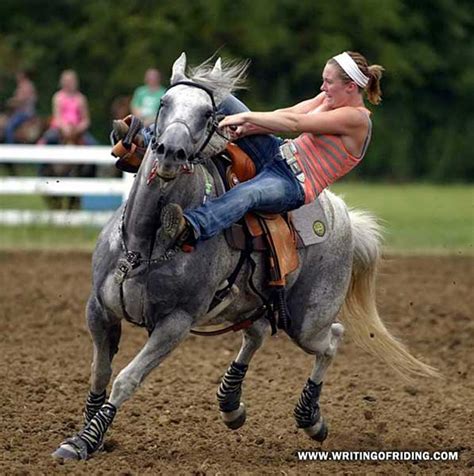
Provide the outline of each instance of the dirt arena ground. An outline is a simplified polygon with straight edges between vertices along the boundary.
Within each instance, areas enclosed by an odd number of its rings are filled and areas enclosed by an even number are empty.
[[[474,380],[474,332],[473,313],[474,259],[465,257],[393,257],[383,262],[379,282],[379,302],[381,313],[394,334],[402,338],[414,354],[440,369],[445,381],[420,381],[410,385],[402,382],[382,365],[355,347],[347,337],[325,383],[321,399],[322,409],[331,429],[323,450],[396,450],[459,451],[460,460],[455,462],[299,462],[295,451],[321,448],[295,429],[292,412],[313,362],[282,335],[269,339],[251,365],[244,388],[248,417],[246,425],[236,432],[228,431],[219,418],[214,394],[220,378],[239,347],[240,337],[234,334],[215,338],[191,337],[152,375],[119,413],[107,438],[106,451],[88,461],[60,463],[53,460],[50,454],[62,440],[80,428],[82,404],[87,393],[91,347],[82,312],[89,289],[90,254],[2,252],[0,256],[1,275],[0,356],[0,474],[34,475],[47,474],[141,475],[146,474],[269,474],[474,474]],[[147,338],[144,331],[125,324],[120,350],[114,365],[115,373],[127,363]]]

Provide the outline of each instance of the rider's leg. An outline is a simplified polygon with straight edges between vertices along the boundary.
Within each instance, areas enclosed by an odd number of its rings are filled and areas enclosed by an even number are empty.
[[[180,237],[192,231],[193,241],[209,239],[238,221],[249,211],[253,210],[277,213],[297,208],[304,203],[304,192],[300,182],[296,179],[286,163],[281,158],[274,161],[254,178],[235,187],[220,197],[208,201],[203,205],[195,209],[182,212],[179,206],[175,205],[164,208],[161,221],[165,232],[171,241],[176,240],[181,244]],[[187,235],[184,242],[188,242]]]

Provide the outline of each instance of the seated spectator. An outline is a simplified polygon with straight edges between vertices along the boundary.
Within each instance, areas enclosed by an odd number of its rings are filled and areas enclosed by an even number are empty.
[[[88,131],[90,124],[90,118],[88,104],[86,97],[79,90],[79,83],[77,75],[74,70],[66,70],[62,72],[60,79],[60,90],[53,95],[52,102],[53,117],[49,128],[38,142],[38,144],[72,144],[95,145],[97,142],[93,136]]]
[[[37,98],[37,93],[34,85],[26,71],[21,71],[16,74],[16,79],[17,85],[14,94],[7,102],[7,106],[11,109],[12,113],[8,119],[5,128],[5,142],[9,144],[15,143],[15,132],[22,124],[34,117]]]
[[[160,101],[166,90],[161,84],[161,75],[158,69],[151,68],[146,71],[144,79],[145,84],[137,88],[134,93],[131,103],[131,108],[132,114],[138,117],[147,126],[154,122],[160,103]]]

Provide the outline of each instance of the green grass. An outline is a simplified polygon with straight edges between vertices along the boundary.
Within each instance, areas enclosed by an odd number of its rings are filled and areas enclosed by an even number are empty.
[[[420,184],[398,185],[353,183],[333,185],[332,191],[343,196],[348,206],[370,210],[380,219],[385,228],[385,243],[388,248],[395,251],[426,252],[474,253],[474,187],[467,185],[436,185]]]
[[[29,225],[27,226],[0,226],[0,249],[10,249],[14,248],[56,250],[60,249],[91,250],[94,248],[100,229],[92,227],[53,227],[45,225]]]
[[[385,245],[391,251],[417,253],[451,253],[474,254],[474,187],[467,185],[429,185],[421,184],[399,185],[356,183],[338,183],[330,189],[343,197],[349,206],[368,210],[374,213],[382,222],[385,227]],[[0,226],[0,248],[71,248],[92,249],[100,230],[90,227],[79,227],[75,228],[39,226],[13,227]],[[0,208],[20,208],[40,210],[46,208],[43,199],[39,196],[3,196],[0,200]]]
[[[6,226],[0,226],[0,248],[51,249],[81,249],[92,250],[94,246],[99,233],[100,229],[92,226],[72,227],[54,227],[46,225]],[[47,210],[48,208],[42,196],[36,195],[10,195],[8,196],[1,196],[0,209],[17,209],[40,210]]]
[[[36,195],[7,195],[3,196],[0,196],[0,209],[18,209],[41,210],[46,210],[47,208],[46,204],[42,196]]]

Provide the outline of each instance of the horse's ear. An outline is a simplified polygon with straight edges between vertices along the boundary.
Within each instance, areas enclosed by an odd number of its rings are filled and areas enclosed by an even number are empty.
[[[171,84],[175,84],[174,83],[185,79],[185,72],[187,59],[186,58],[186,54],[183,52],[180,56],[174,63],[172,69]]]
[[[211,73],[212,75],[216,74],[220,74],[222,71],[222,62],[220,56],[216,61],[216,62]]]

